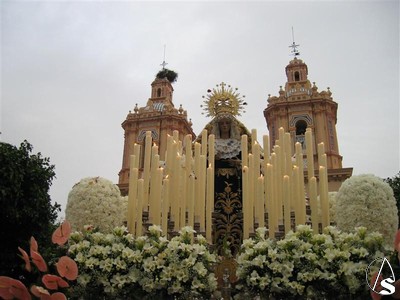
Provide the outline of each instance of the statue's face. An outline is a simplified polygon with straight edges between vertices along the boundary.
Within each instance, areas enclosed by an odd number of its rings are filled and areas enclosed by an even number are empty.
[[[223,119],[219,121],[219,126],[221,134],[222,133],[229,133],[230,131],[231,125],[231,121],[228,119]]]

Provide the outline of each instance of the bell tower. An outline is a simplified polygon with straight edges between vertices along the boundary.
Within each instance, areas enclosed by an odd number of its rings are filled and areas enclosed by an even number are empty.
[[[176,129],[179,133],[179,140],[183,140],[187,134],[191,134],[194,141],[195,135],[192,128],[192,123],[187,117],[187,111],[182,108],[182,104],[178,109],[174,106],[173,99],[173,88],[172,83],[176,80],[177,74],[173,71],[163,68],[156,76],[155,80],[151,83],[151,96],[144,107],[139,107],[137,103],[133,110],[129,112],[122,124],[124,131],[124,146],[122,163],[122,167],[119,173],[119,181],[118,185],[123,196],[128,194],[129,171],[130,157],[134,152],[134,145],[138,144],[142,145],[141,149],[140,168],[143,166],[144,140],[147,131],[151,131],[153,141],[158,147],[161,161],[165,160],[165,154],[167,146],[167,138],[169,134],[171,137]]]
[[[305,132],[308,127],[312,130],[313,139],[314,168],[317,168],[317,152],[318,144],[323,142],[327,156],[329,191],[337,191],[343,181],[352,175],[352,168],[342,168],[342,157],[339,152],[338,139],[336,129],[338,104],[334,100],[329,87],[325,90],[319,91],[315,83],[311,83],[308,78],[308,67],[301,59],[297,58],[299,54],[294,47],[294,57],[285,68],[287,80],[284,89],[280,86],[279,96],[274,96],[268,95],[268,103],[267,107],[264,111],[264,116],[266,120],[271,140],[271,150],[274,142],[278,139],[279,128],[283,127],[286,132],[290,132],[292,140],[292,152],[294,155],[294,144],[298,142],[302,143],[304,159],[306,154],[305,143]],[[315,174],[318,174],[318,170],[314,170]],[[308,168],[305,162],[304,169]],[[307,176],[305,176],[305,182],[307,182]]]

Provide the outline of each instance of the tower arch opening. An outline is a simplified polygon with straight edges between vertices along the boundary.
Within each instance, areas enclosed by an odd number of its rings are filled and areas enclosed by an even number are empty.
[[[304,135],[306,131],[307,127],[307,122],[304,120],[298,120],[295,125],[296,129],[296,135]]]

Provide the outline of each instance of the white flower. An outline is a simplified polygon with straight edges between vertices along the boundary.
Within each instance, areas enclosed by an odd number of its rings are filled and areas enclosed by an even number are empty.
[[[352,231],[359,226],[364,226],[370,231],[377,231],[382,233],[386,244],[392,246],[394,236],[397,230],[398,220],[396,202],[393,195],[393,191],[388,184],[381,179],[373,175],[357,175],[345,180],[336,195],[337,206],[336,207],[336,217],[337,225],[341,230],[348,231]]]
[[[70,222],[73,229],[80,230],[87,224],[91,224],[103,231],[110,231],[116,226],[121,226],[126,218],[125,215],[124,203],[118,187],[109,180],[99,177],[93,178],[84,178],[78,183],[74,185],[68,196],[68,201],[66,209],[66,219]]]

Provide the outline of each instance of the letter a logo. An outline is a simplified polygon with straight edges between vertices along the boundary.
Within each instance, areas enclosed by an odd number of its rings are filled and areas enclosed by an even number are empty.
[[[378,258],[370,263],[366,270],[366,280],[369,287],[372,291],[378,294],[383,295],[392,295],[395,291],[395,286],[391,284],[395,283],[395,278],[393,270],[388,260],[384,257],[382,258]],[[370,274],[370,270],[372,266],[378,266],[379,264],[379,269],[378,273],[374,276],[370,282],[368,278]],[[383,270],[387,271],[390,270],[390,276],[386,278],[383,278]]]

